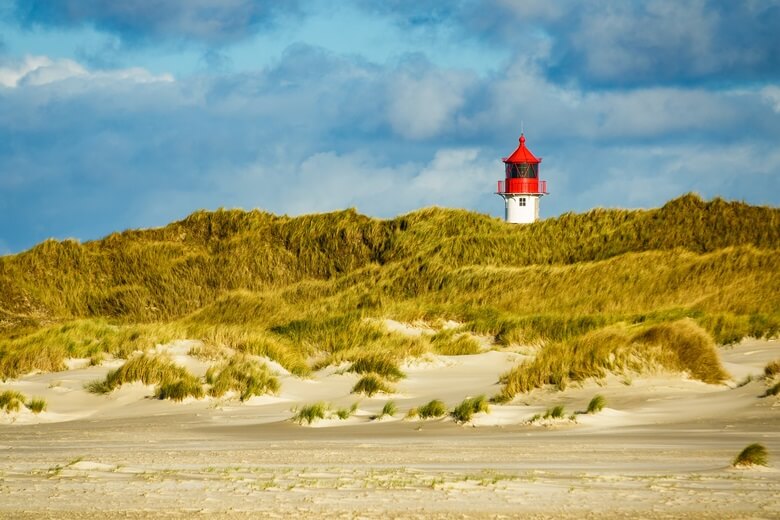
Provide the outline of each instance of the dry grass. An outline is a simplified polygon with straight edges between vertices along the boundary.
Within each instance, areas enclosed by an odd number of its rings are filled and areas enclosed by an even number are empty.
[[[230,358],[233,353],[231,349],[209,342],[201,342],[201,343],[190,348],[188,354],[196,359],[206,362],[221,362]]]
[[[780,382],[778,382],[768,388],[767,389],[763,395],[763,397],[767,397],[776,396],[780,394]]]
[[[736,467],[755,466],[768,466],[768,452],[765,446],[758,443],[754,443],[749,445],[740,452],[732,462],[732,466]]]
[[[766,365],[764,369],[764,373],[767,378],[773,378],[775,375],[780,374],[780,359],[777,359],[770,362]]]
[[[7,390],[0,393],[0,409],[6,413],[18,412],[24,404],[25,400],[25,396],[20,392],[12,390]]]
[[[345,420],[354,415],[358,408],[358,402],[351,404],[350,408],[340,408],[335,411],[335,415],[341,420]]]
[[[66,358],[90,358],[91,363],[98,364],[106,353],[122,358],[126,358],[135,351],[147,349],[154,346],[156,342],[166,342],[176,338],[175,328],[170,325],[163,326],[146,324],[130,325],[112,324],[103,319],[84,319],[45,327],[30,334],[7,338],[0,338],[0,378],[14,378],[33,371],[49,372],[64,370]]]
[[[369,354],[357,358],[348,370],[360,374],[373,374],[381,376],[392,381],[396,381],[406,376],[400,369],[397,363],[390,356],[378,354]]]
[[[603,410],[606,405],[606,399],[601,395],[596,394],[590,401],[587,407],[586,414],[595,414]]]
[[[542,417],[544,419],[561,419],[565,417],[565,409],[563,405],[556,405],[555,407],[548,409]]]
[[[447,329],[439,332],[433,336],[431,343],[435,352],[442,355],[448,355],[452,356],[478,354],[482,350],[479,342],[468,334],[459,333],[452,329]]]
[[[274,334],[262,327],[257,327],[250,322],[241,326],[228,322],[214,324],[207,319],[222,319],[204,316],[214,309],[207,307],[184,321],[184,333],[186,337],[198,338],[203,341],[203,349],[195,351],[200,355],[225,359],[233,352],[237,352],[266,357],[277,362],[293,374],[301,377],[309,375],[311,371],[306,357],[313,352],[307,345],[298,345]],[[247,308],[239,306],[235,311],[238,317],[253,311],[251,305]],[[233,301],[234,294],[225,297],[218,305]],[[236,297],[245,301],[248,296],[242,293]]]
[[[193,377],[187,377],[179,379],[162,381],[157,387],[155,393],[155,397],[159,399],[166,399],[174,401],[182,401],[190,396],[196,399],[204,397],[205,393],[201,381]]]
[[[450,415],[459,423],[466,423],[470,421],[475,413],[479,413],[481,412],[488,413],[490,409],[486,397],[484,395],[472,398],[467,398],[454,408]]]
[[[99,362],[103,353],[122,358],[176,338],[203,339],[202,357],[219,356],[226,350],[271,358],[295,375],[306,376],[314,368],[347,362],[360,374],[374,372],[392,380],[402,377],[399,367],[403,359],[431,352],[453,355],[477,353],[480,345],[464,331],[493,336],[500,345],[533,344],[542,347],[540,365],[519,370],[526,375],[509,378],[504,398],[543,384],[562,384],[608,370],[646,369],[655,362],[665,369],[684,370],[707,382],[719,379],[717,366],[704,366],[693,349],[658,348],[675,339],[679,326],[662,327],[689,318],[720,344],[748,337],[770,337],[780,333],[780,210],[685,195],[654,211],[595,210],[582,214],[567,214],[528,226],[509,226],[497,219],[465,211],[429,208],[388,220],[370,219],[351,210],[292,218],[255,211],[198,212],[163,228],[117,233],[95,242],[47,241],[26,252],[0,258],[0,379],[15,378],[30,372],[62,370],[68,357],[87,357]],[[389,332],[379,325],[384,317],[408,321],[454,320],[464,324],[458,331],[439,332],[434,337],[410,338]],[[625,356],[612,363],[598,357],[605,348],[594,343],[596,337]],[[561,364],[555,360],[572,349],[576,359]],[[597,354],[597,362],[589,362],[583,352]]]
[[[319,402],[313,404],[305,405],[298,409],[294,416],[292,418],[293,421],[299,424],[307,423],[309,425],[318,420],[325,418],[330,408],[329,405],[323,402]]]
[[[394,401],[387,401],[384,405],[380,414],[377,418],[381,418],[387,416],[393,417],[397,412],[397,407]]]
[[[244,401],[255,395],[264,395],[270,393],[277,393],[281,387],[278,380],[265,364],[243,354],[233,355],[228,361],[212,367],[206,373],[206,382],[210,385],[209,394],[214,397],[221,397],[231,390],[237,392],[240,400]]]
[[[442,401],[434,399],[422,406],[410,409],[407,414],[407,418],[411,418],[418,417],[422,419],[437,418],[445,416],[447,413],[446,405]]]
[[[47,407],[47,403],[45,399],[41,398],[32,398],[26,403],[26,407],[34,414],[38,414],[44,411],[46,411]]]
[[[95,381],[89,384],[87,388],[90,392],[103,394],[108,393],[126,383],[141,382],[146,385],[157,385],[156,396],[161,399],[166,398],[181,400],[188,396],[199,398],[204,394],[201,382],[184,368],[174,363],[168,356],[161,354],[145,354],[132,356],[119,368],[108,373],[104,381]]]
[[[364,394],[368,397],[371,397],[378,393],[392,394],[395,390],[389,385],[377,374],[370,373],[365,375],[356,383],[352,389],[352,393]]]
[[[519,393],[524,393],[549,384],[563,390],[572,382],[579,382],[591,378],[603,378],[608,372],[617,373],[642,372],[664,370],[689,373],[693,377],[708,383],[719,383],[726,379],[727,375],[720,364],[714,344],[709,336],[690,319],[644,327],[613,326],[587,334],[570,342],[553,343],[544,347],[532,361],[523,363],[500,378],[505,387],[495,400],[504,403]]]

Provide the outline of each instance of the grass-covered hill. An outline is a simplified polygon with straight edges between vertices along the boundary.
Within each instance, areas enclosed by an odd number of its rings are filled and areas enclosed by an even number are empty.
[[[463,324],[461,330],[494,336],[501,346],[521,343],[543,345],[542,352],[579,353],[584,364],[596,346],[625,354],[625,363],[652,363],[695,373],[685,352],[641,356],[681,334],[698,342],[731,342],[746,336],[774,336],[780,329],[780,210],[685,195],[653,210],[594,210],[519,226],[468,211],[428,208],[389,220],[371,219],[352,210],[293,218],[254,211],[199,212],[162,228],[118,233],[87,243],[49,240],[21,254],[0,258],[0,377],[14,377],[32,370],[59,370],[65,357],[96,355],[103,351],[122,356],[153,343],[177,337],[196,338],[249,353],[268,355],[298,375],[328,364],[379,355],[393,362],[429,351],[472,352],[477,346],[449,331],[430,338],[412,339],[387,332],[376,318],[438,322],[451,319]],[[537,367],[541,378],[508,390],[509,394],[546,384],[584,377],[571,357],[560,366]],[[621,369],[605,365],[590,369]]]

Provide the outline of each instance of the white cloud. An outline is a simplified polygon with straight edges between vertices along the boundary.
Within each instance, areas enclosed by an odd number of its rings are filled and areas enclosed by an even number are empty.
[[[454,115],[464,104],[466,90],[471,83],[470,77],[454,71],[430,70],[422,74],[415,74],[410,71],[404,71],[390,81],[388,88],[387,116],[393,129],[402,136],[411,139],[429,138],[444,131],[448,125],[452,125]]]
[[[468,128],[477,136],[490,132],[519,133],[522,119],[530,137],[555,139],[576,138],[591,141],[662,139],[667,136],[700,133],[718,133],[718,129],[746,127],[747,121],[770,128],[779,124],[775,115],[765,109],[767,102],[780,110],[780,89],[776,86],[713,90],[702,87],[646,87],[627,90],[604,90],[588,91],[575,84],[561,86],[548,81],[533,62],[519,58],[500,78],[487,82],[480,100],[470,99],[466,105],[482,102],[483,108],[456,117],[468,120],[459,124]]]
[[[425,205],[433,204],[451,206],[473,206],[475,193],[480,193],[490,189],[491,183],[503,173],[499,163],[495,158],[491,160],[480,157],[480,151],[475,148],[457,148],[436,151],[433,160],[423,168],[412,178],[405,191],[406,197],[419,200]]]
[[[771,105],[774,112],[780,113],[780,86],[771,85],[762,89],[761,92],[763,99]]]
[[[220,197],[247,208],[260,207],[276,212],[294,215],[330,211],[351,207],[370,215],[388,217],[425,206],[478,207],[480,199],[491,193],[496,181],[503,172],[497,158],[485,158],[480,150],[472,148],[439,149],[428,162],[417,163],[385,164],[364,151],[341,154],[332,151],[314,154],[295,164],[283,162],[271,165],[264,161],[239,171],[230,176],[220,175]]]
[[[0,85],[9,88],[14,88],[26,86],[41,86],[75,78],[83,79],[91,81],[96,80],[140,83],[161,82],[171,82],[174,78],[169,74],[155,75],[144,69],[139,67],[102,71],[90,71],[75,61],[68,59],[53,59],[46,56],[26,56],[23,60],[0,68]]]
[[[548,179],[552,195],[545,202],[552,213],[567,211],[583,211],[596,206],[627,207],[657,207],[670,199],[691,191],[696,192],[707,198],[719,196],[729,199],[742,199],[761,204],[772,203],[780,189],[780,178],[775,174],[780,168],[780,150],[753,144],[721,143],[651,146],[641,145],[604,147],[599,154],[592,154],[589,148],[563,150],[551,158],[556,166],[542,171],[542,176]]]

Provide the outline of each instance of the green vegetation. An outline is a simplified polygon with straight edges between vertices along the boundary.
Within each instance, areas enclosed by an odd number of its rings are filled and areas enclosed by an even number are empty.
[[[352,416],[356,412],[358,407],[358,403],[353,403],[350,408],[341,408],[336,410],[335,414],[340,420],[345,420]]]
[[[35,414],[39,414],[47,409],[47,402],[42,398],[33,398],[27,402],[26,407]]]
[[[293,421],[299,424],[303,424],[305,422],[309,425],[320,419],[324,419],[330,407],[324,402],[319,402],[309,405],[305,405],[298,409],[296,414],[292,418]]]
[[[472,337],[466,334],[457,334],[453,328],[436,333],[433,337],[431,343],[435,352],[444,355],[468,355],[480,353],[481,349],[480,344]]]
[[[777,359],[770,362],[765,366],[764,371],[766,378],[773,378],[775,375],[780,374],[780,359]]]
[[[12,390],[7,390],[0,393],[0,411],[7,413],[19,412],[23,406],[24,406],[36,415],[46,410],[47,404],[45,400],[41,398],[33,398],[26,402],[26,397],[20,392]]]
[[[489,405],[486,397],[484,395],[472,398],[467,398],[454,408],[451,414],[456,421],[460,423],[464,423],[469,422],[472,418],[473,414],[481,412],[489,412]]]
[[[763,397],[767,397],[780,395],[780,381],[772,384],[772,380],[780,373],[780,359],[776,359],[767,364],[764,369],[765,378],[769,384],[769,386],[763,395]]]
[[[99,364],[106,353],[118,357],[125,358],[138,350],[145,350],[154,346],[155,342],[166,342],[174,339],[173,327],[148,324],[138,324],[130,325],[112,324],[101,318],[77,320],[58,325],[50,325],[31,332],[17,332],[5,331],[9,334],[5,338],[0,333],[0,379],[15,378],[27,373],[35,371],[47,372],[64,370],[66,358],[90,358],[90,364]],[[0,316],[2,316],[2,304],[0,304]]]
[[[507,225],[498,219],[461,210],[427,208],[388,220],[372,219],[350,210],[291,218],[257,211],[202,211],[161,228],[119,233],[88,243],[49,240],[21,254],[0,257],[0,379],[15,378],[30,372],[64,370],[66,358],[88,358],[97,364],[107,355],[132,361],[157,344],[183,338],[203,340],[202,358],[224,363],[232,353],[269,358],[299,377],[326,366],[344,364],[363,377],[372,373],[392,382],[404,377],[400,368],[405,359],[431,353],[454,355],[477,353],[481,347],[471,334],[490,336],[501,346],[522,344],[539,346],[539,358],[506,374],[499,401],[550,384],[558,387],[611,372],[684,371],[705,382],[718,382],[726,376],[712,354],[713,345],[737,341],[746,336],[771,337],[780,333],[780,210],[686,195],[653,210],[593,210],[583,214],[567,214],[526,226]],[[414,338],[388,331],[381,323],[384,318],[432,323],[459,322],[460,327]],[[156,379],[159,396],[195,395],[197,384],[184,375]],[[116,373],[103,390],[109,391],[126,379]]]
[[[410,418],[418,417],[422,419],[437,418],[445,416],[448,413],[445,405],[442,401],[434,399],[422,406],[410,409],[406,416]]]
[[[778,382],[768,388],[767,389],[763,396],[764,397],[777,396],[780,392],[780,382]]]
[[[719,362],[714,344],[706,332],[689,319],[649,326],[640,324],[631,326],[623,325],[610,326],[584,335],[568,342],[556,342],[546,345],[532,361],[524,363],[502,376],[503,390],[495,399],[500,402],[508,401],[518,393],[526,392],[549,384],[564,390],[569,383],[582,381],[588,378],[603,378],[607,372],[622,373],[662,369],[690,373],[693,377],[709,383],[718,383],[728,377]]]
[[[606,404],[606,399],[601,395],[596,394],[590,401],[586,410],[587,414],[594,414],[602,411]]]
[[[393,417],[397,413],[397,409],[396,405],[394,401],[388,401],[384,405],[380,414],[377,418],[381,418],[387,416]]]
[[[147,385],[157,385],[156,396],[160,399],[166,398],[180,401],[189,396],[197,398],[203,397],[204,393],[201,381],[184,368],[176,364],[165,355],[144,353],[132,357],[119,368],[108,373],[104,381],[94,381],[87,386],[89,391],[102,394],[109,393],[123,384],[139,381]]]
[[[405,377],[405,376],[396,363],[396,362],[387,356],[383,356],[379,354],[371,354],[358,357],[353,363],[349,370],[359,374],[374,374],[379,375],[393,381],[395,381]]]
[[[348,408],[342,408],[332,411],[330,404],[323,402],[319,402],[302,406],[296,410],[291,420],[301,425],[304,423],[310,425],[318,420],[335,417],[341,420],[345,420],[352,416],[357,411],[358,403],[354,403]]]
[[[212,367],[206,372],[206,382],[210,385],[209,394],[214,397],[221,397],[229,391],[236,391],[239,395],[239,400],[244,401],[255,395],[261,395],[278,392],[280,385],[278,380],[271,372],[266,365],[243,354],[236,354],[227,361]]]
[[[193,377],[180,379],[163,381],[157,387],[155,393],[155,397],[162,400],[167,399],[180,402],[189,396],[198,399],[204,397],[205,393],[201,381]]]
[[[768,465],[768,451],[764,445],[757,443],[753,443],[744,448],[737,456],[732,463],[734,467],[758,465],[763,466]]]
[[[12,390],[7,390],[0,393],[0,409],[6,413],[16,412],[20,410],[25,401],[25,396],[20,392]]]
[[[381,392],[389,394],[394,392],[393,388],[384,382],[380,376],[371,373],[363,376],[354,386],[351,393],[362,393],[369,397]]]
[[[565,417],[565,410],[563,405],[557,405],[552,408],[547,410],[542,418],[545,419],[561,419]]]

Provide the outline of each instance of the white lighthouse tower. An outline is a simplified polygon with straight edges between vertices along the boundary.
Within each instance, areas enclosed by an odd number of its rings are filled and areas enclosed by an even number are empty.
[[[503,198],[505,203],[505,220],[509,223],[522,224],[535,222],[539,217],[539,204],[542,196],[548,194],[546,182],[539,180],[539,166],[542,158],[536,158],[525,145],[525,136],[521,134],[518,148],[508,157],[503,159],[506,176],[504,181],[498,181],[498,187],[497,194]]]

